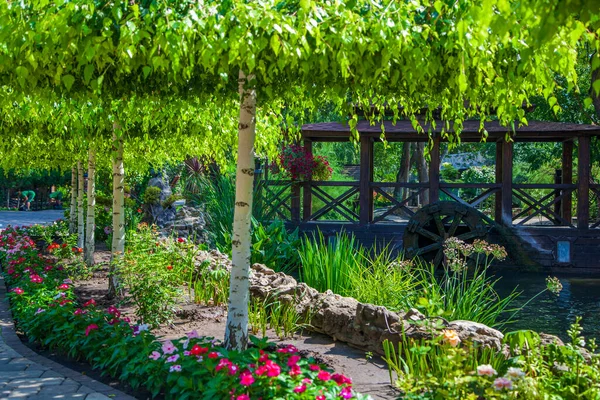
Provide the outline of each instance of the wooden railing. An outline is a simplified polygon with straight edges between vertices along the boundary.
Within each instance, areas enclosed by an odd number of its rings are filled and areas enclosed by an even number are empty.
[[[545,225],[575,227],[572,222],[572,213],[571,209],[572,195],[577,189],[577,184],[513,184],[513,194],[514,198],[519,200],[524,205],[520,211],[513,214],[512,220],[514,225],[519,226],[524,226],[535,217],[544,218]],[[537,197],[530,193],[533,190],[539,191]]]
[[[376,223],[381,222],[394,213],[399,212],[409,218],[414,215],[414,211],[407,206],[412,202],[417,202],[417,199],[429,190],[429,183],[377,182],[370,182],[370,188],[373,195],[379,195],[390,202],[392,204],[383,213],[374,217],[371,223]],[[412,193],[409,194],[402,199],[397,199],[391,194],[386,189],[412,189]]]

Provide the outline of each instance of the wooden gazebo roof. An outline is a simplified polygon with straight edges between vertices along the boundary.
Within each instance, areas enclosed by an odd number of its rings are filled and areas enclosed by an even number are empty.
[[[600,136],[600,126],[568,123],[552,122],[530,121],[529,125],[516,128],[516,135],[513,136],[513,140],[519,142],[560,142],[582,136]],[[302,134],[305,139],[316,141],[342,141],[350,136],[350,127],[346,124],[335,122],[305,124],[302,128]],[[384,121],[385,136],[387,141],[406,141],[419,142],[428,140],[427,135],[419,134],[414,130],[410,120],[401,120],[394,124],[390,121]],[[482,133],[480,129],[480,121],[470,120],[464,122],[461,134],[461,142],[479,142],[482,138]],[[356,126],[360,136],[375,137],[379,138],[382,132],[381,123],[371,124],[365,120],[360,120]],[[485,129],[488,133],[487,141],[494,141],[502,139],[510,129],[501,125],[496,121],[484,123]],[[445,122],[437,121],[436,129],[432,130],[434,136],[440,132]],[[423,125],[425,132],[429,131],[430,125]],[[450,131],[452,133],[452,123]]]

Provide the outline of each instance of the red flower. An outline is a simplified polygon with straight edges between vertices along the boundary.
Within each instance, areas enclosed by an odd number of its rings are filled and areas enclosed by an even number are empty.
[[[297,363],[301,358],[301,357],[297,355],[292,355],[288,360],[287,365],[290,367],[292,367],[296,365]]]
[[[168,270],[172,270],[173,269],[172,265],[169,265],[165,268]]]
[[[300,366],[296,365],[292,365],[294,366],[291,366],[289,373],[290,376],[294,376],[299,375],[302,373]]]
[[[186,242],[185,241],[185,239],[180,237],[176,239],[178,240],[177,241],[180,243]]]
[[[61,290],[67,290],[69,289],[69,285],[67,284],[62,284],[58,286],[58,289]]]
[[[114,317],[119,318],[121,314],[116,307],[112,306],[109,306],[107,310],[108,313],[112,315],[114,315]]]
[[[91,299],[89,300],[83,304],[84,307],[95,306],[96,304],[95,300],[93,299]]]
[[[62,246],[62,248],[66,248],[67,247],[67,243],[63,243]]]
[[[212,352],[208,354],[208,358],[213,359],[215,359],[219,357],[219,353],[216,352]]]
[[[141,207],[140,209],[139,207],[137,210],[138,213],[141,213],[142,211]]]
[[[341,374],[337,374],[337,373],[331,376],[332,379],[339,385],[347,384],[351,384],[352,382],[351,378],[345,376]]]
[[[281,369],[279,365],[270,360],[268,360],[265,364],[265,366],[267,370],[267,376],[270,377],[276,377],[280,375],[281,371]]]
[[[89,335],[91,331],[99,329],[98,325],[96,324],[89,324],[85,331],[85,336],[89,336]]]
[[[12,291],[18,295],[22,295],[24,292],[24,290],[18,287],[17,287],[12,290]]]
[[[315,364],[310,364],[309,367],[310,370],[313,371],[319,371],[320,369],[321,368],[317,365]]]
[[[208,352],[208,347],[202,347],[197,344],[195,344],[190,350],[190,355],[192,355],[196,356],[204,354]]]

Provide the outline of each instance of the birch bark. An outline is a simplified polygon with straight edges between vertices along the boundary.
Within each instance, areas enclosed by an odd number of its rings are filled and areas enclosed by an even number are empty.
[[[84,179],[83,166],[81,161],[77,162],[78,179],[77,212],[77,247],[83,249],[84,245],[85,237],[84,214],[84,209],[83,205],[84,199]]]
[[[76,204],[77,198],[77,171],[75,166],[72,167],[71,184],[71,197],[69,219],[69,233],[76,233],[77,227],[77,208]]]
[[[117,296],[120,286],[118,277],[117,264],[119,260],[124,254],[125,236],[124,192],[124,181],[123,146],[123,140],[122,133],[117,134],[118,126],[115,125],[113,131],[113,213],[112,226],[113,232],[111,254],[111,261],[109,275],[109,291],[108,296],[113,297]]]
[[[87,265],[90,266],[94,265],[95,237],[95,182],[96,156],[95,149],[90,147],[88,156],[88,178],[87,197],[88,201],[87,206],[87,213],[84,260]]]
[[[254,153],[256,101],[256,93],[253,83],[253,75],[246,76],[244,72],[240,71],[238,80],[240,99],[240,110],[238,132],[238,155],[236,175],[236,190],[232,247],[232,266],[230,281],[230,288],[225,338],[225,346],[229,349],[243,350],[247,347],[248,339],[249,270],[250,264],[252,203],[254,168]]]

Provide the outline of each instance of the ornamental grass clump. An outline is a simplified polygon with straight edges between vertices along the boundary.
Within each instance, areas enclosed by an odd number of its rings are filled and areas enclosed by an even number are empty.
[[[232,399],[236,400],[263,399],[365,399],[369,397],[354,392],[350,378],[334,372],[312,359],[301,356],[294,346],[276,346],[264,340],[252,339],[253,346],[245,351],[231,351],[221,346],[218,340],[202,336],[194,331],[177,340],[159,342],[148,324],[134,324],[115,307],[100,308],[92,298],[79,305],[73,293],[73,283],[60,267],[44,272],[44,265],[54,265],[54,260],[41,256],[25,230],[8,229],[0,235],[0,261],[5,268],[4,274],[10,290],[8,295],[17,324],[29,339],[77,358],[84,359],[103,372],[126,382],[134,388],[145,387],[155,396],[159,394],[168,399]]]

